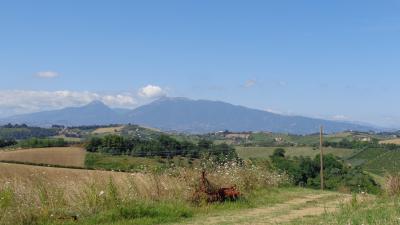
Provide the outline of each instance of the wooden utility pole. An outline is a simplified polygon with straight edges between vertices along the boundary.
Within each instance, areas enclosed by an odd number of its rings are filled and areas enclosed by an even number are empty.
[[[324,179],[323,174],[324,176],[323,169],[324,171],[323,165],[324,167],[323,162],[323,126],[321,126],[320,129],[320,178],[321,190],[324,190]]]

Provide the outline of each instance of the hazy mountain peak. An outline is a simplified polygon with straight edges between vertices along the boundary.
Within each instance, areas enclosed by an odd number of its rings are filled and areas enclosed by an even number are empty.
[[[86,107],[91,106],[96,106],[109,107],[102,102],[103,101],[97,100],[93,100],[93,101],[89,103],[86,105],[85,105]]]

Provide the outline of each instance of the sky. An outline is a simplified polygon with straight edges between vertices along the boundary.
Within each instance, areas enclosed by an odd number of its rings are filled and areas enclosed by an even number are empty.
[[[359,121],[381,126],[400,128],[400,104],[397,104],[400,94],[400,1],[339,0],[335,1],[261,1],[213,0],[195,1],[187,0],[107,1],[97,0],[23,1],[0,1],[0,117],[18,114],[86,104],[93,100],[100,100],[112,107],[125,108],[134,108],[163,96],[218,100],[249,107],[289,115],[299,115],[338,120]]]

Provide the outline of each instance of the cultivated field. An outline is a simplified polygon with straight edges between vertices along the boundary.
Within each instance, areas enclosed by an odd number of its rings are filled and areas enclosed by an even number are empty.
[[[255,158],[269,158],[277,147],[236,147],[238,155],[244,159]],[[315,149],[311,147],[284,147],[287,156],[295,157],[294,156],[314,157],[319,153],[319,149]],[[341,158],[346,158],[351,156],[358,151],[353,149],[335,148],[324,148],[324,154],[332,154]]]
[[[119,132],[125,127],[123,126],[118,126],[116,127],[109,127],[99,128],[93,131],[92,133],[94,134],[98,134],[115,133]]]
[[[22,162],[40,164],[44,164],[64,166],[84,167],[85,157],[86,153],[84,149],[77,147],[54,147],[50,148],[39,148],[18,150],[8,151],[0,151],[0,161],[7,161]]]
[[[397,139],[392,139],[380,141],[379,143],[382,144],[393,144],[400,145],[400,138],[395,138]]]

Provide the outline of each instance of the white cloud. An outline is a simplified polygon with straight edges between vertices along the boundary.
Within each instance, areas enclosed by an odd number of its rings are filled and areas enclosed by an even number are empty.
[[[103,102],[110,107],[116,107],[133,108],[137,106],[137,102],[135,96],[129,93],[111,94],[107,94],[84,91],[70,91],[66,90],[60,91],[40,91],[18,90],[0,90],[0,117],[3,117],[16,114],[30,113],[40,111],[57,109],[74,106],[79,106],[87,104],[94,100],[98,100]]]
[[[160,87],[159,86],[151,85],[147,85],[139,90],[138,95],[144,98],[152,99],[164,96],[166,95],[165,91]]]
[[[250,88],[254,86],[254,84],[255,86],[257,82],[254,80],[247,80],[243,86],[246,88]]]
[[[57,72],[53,71],[41,71],[36,73],[36,77],[43,78],[54,78],[59,76],[61,75]]]

